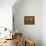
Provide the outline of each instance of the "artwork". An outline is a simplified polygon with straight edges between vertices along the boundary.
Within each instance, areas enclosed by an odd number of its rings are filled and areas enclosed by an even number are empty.
[[[24,16],[24,24],[26,25],[30,25],[35,24],[35,16]]]

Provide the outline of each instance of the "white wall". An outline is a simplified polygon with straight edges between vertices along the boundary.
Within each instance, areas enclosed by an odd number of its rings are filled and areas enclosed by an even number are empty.
[[[12,8],[13,4],[17,1],[15,0],[0,0],[0,27],[6,27],[10,29],[12,28]]]
[[[42,42],[42,46],[46,46],[46,0],[41,0],[41,36],[42,40],[41,38]]]
[[[37,46],[41,46],[41,25],[40,21],[41,11],[41,0],[23,0],[16,8],[16,5],[14,5],[14,10],[13,8],[14,12],[15,24],[15,28],[19,31],[17,32],[22,32],[23,33],[25,38],[28,37],[26,38],[31,39],[35,41],[36,45]],[[35,24],[33,25],[24,25],[24,16],[35,16]]]
[[[15,15],[15,26],[19,32],[23,32],[25,37],[26,36],[27,37],[27,35],[26,34],[28,33],[28,38],[30,38],[36,41],[37,44],[37,46],[39,46],[39,44],[42,44],[42,45],[40,45],[40,46],[46,46],[46,0],[41,0],[41,3],[40,0],[28,0],[28,2],[26,2],[24,0],[21,2],[21,5],[20,4],[19,5],[16,5],[17,3],[14,5],[13,11],[14,11],[14,15]],[[28,15],[30,16],[31,15],[31,16],[35,16],[35,25],[24,25],[24,16],[28,16]],[[40,5],[40,3],[42,4]],[[27,1],[27,0],[26,1]],[[23,2],[24,1],[24,2]],[[41,9],[40,9],[41,8]],[[15,11],[14,10],[15,10]],[[34,12],[35,11],[35,12]],[[31,36],[31,37],[30,36]]]

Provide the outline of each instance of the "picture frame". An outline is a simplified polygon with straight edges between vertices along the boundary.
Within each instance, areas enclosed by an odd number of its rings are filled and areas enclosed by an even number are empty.
[[[35,16],[24,16],[24,25],[31,25],[35,24]]]

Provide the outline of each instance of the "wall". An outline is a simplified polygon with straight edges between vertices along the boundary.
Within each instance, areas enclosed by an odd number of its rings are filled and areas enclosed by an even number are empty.
[[[0,0],[0,27],[6,27],[10,29],[12,29],[12,8],[13,4],[17,1],[15,0]]]
[[[40,21],[41,11],[41,0],[22,0],[21,4],[20,2],[19,5],[16,3],[17,4],[17,8],[15,4],[13,7],[13,11],[15,22],[14,21],[15,27],[18,31],[18,32],[22,32],[24,36],[24,38],[27,38],[35,41],[36,45],[37,46],[41,46],[41,25]],[[24,25],[24,16],[35,16],[35,24],[33,25]]]
[[[46,0],[41,0],[41,38],[42,46],[46,46]]]

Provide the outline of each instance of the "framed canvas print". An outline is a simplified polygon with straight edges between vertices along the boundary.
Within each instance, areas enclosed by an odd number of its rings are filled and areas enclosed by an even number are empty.
[[[31,25],[35,24],[35,16],[24,16],[24,25]]]

